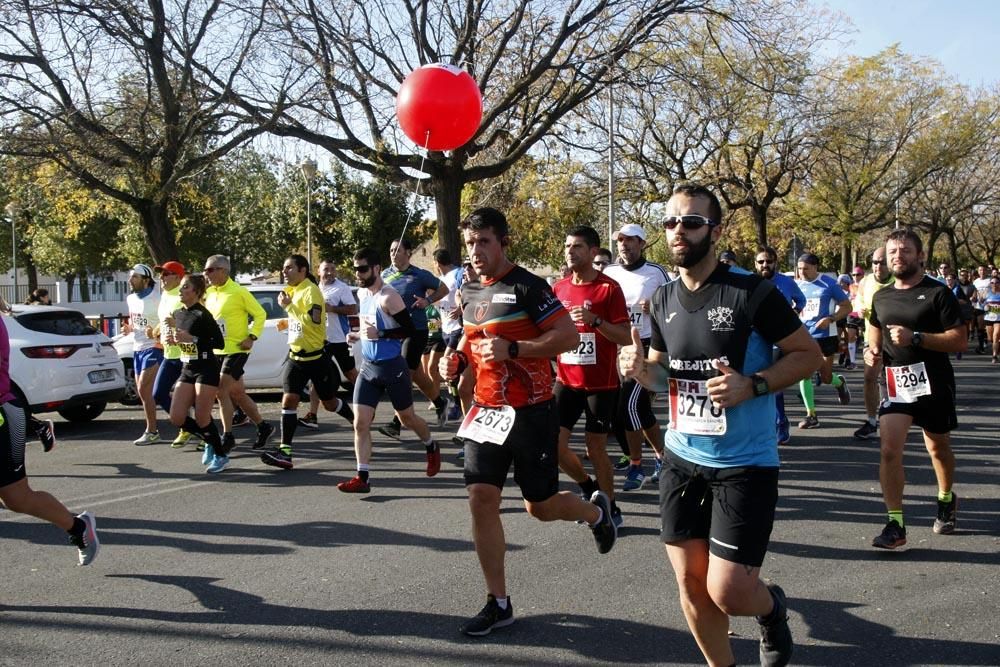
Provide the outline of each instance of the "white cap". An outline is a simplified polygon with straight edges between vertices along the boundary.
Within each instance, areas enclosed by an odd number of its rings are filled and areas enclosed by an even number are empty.
[[[132,273],[147,278],[153,278],[153,270],[149,266],[145,264],[140,263],[132,266]]]
[[[646,241],[646,234],[644,230],[640,225],[634,223],[630,223],[622,226],[615,235],[616,240],[622,236],[638,237]]]

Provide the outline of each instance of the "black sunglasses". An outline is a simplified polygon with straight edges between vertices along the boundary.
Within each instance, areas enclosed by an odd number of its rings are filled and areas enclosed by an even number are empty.
[[[775,264],[776,260],[767,259],[763,259],[761,260],[755,260],[757,265],[766,265]]]
[[[686,230],[696,230],[704,226],[716,226],[716,222],[704,216],[693,214],[678,216],[666,216],[662,222],[663,227],[668,230],[674,230],[679,224]]]
[[[368,271],[371,267],[368,265],[361,265],[363,266],[354,265],[353,268],[356,273],[364,273]]]
[[[594,260],[593,265],[602,266],[606,266],[611,262],[599,260]]]

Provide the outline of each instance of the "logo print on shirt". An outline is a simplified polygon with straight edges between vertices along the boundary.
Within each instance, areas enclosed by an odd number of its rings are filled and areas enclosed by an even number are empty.
[[[708,311],[707,316],[712,324],[711,330],[715,332],[722,332],[733,331],[735,328],[733,318],[733,311],[730,307],[720,306]]]
[[[669,324],[676,314],[676,312],[671,312],[668,317],[665,318],[665,323]]]
[[[917,297],[917,300],[923,300],[925,299],[925,295],[922,294]]]
[[[492,295],[492,303],[511,304],[516,304],[516,294],[506,294],[501,293]]]
[[[478,322],[482,322],[485,318],[490,305],[489,301],[481,301],[477,303],[474,312],[474,319]]]

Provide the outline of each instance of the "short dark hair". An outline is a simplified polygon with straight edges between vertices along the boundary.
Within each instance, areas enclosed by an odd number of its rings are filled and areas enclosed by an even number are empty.
[[[451,254],[446,248],[440,248],[434,251],[433,256],[436,263],[443,265],[453,265],[453,260]]]
[[[600,237],[598,233],[593,227],[586,225],[578,225],[567,232],[567,236],[578,237],[584,240],[588,247],[592,248],[600,246]]]
[[[369,247],[364,247],[366,248],[359,249],[354,255],[353,259],[356,261],[361,260],[365,261],[368,266],[381,266],[381,262],[378,253],[373,249]]]
[[[769,258],[773,260],[777,260],[777,254],[776,250],[772,247],[767,245],[758,245],[756,250],[755,255],[758,255],[762,253],[766,254]]]
[[[611,251],[612,250],[602,247],[598,249],[597,255],[606,256],[613,259],[614,256]]]
[[[705,186],[694,182],[683,182],[673,186],[672,195],[682,194],[690,198],[701,197],[709,200],[709,217],[717,224],[721,224],[723,214],[720,202],[716,195],[709,189]]]
[[[482,207],[475,210],[471,213],[461,222],[460,227],[463,230],[467,230],[480,231],[488,228],[492,229],[496,237],[503,242],[509,235],[509,226],[506,217],[499,210],[489,207]]]
[[[906,239],[913,242],[918,253],[923,252],[922,240],[918,234],[909,228],[900,228],[892,231],[888,236],[886,241],[895,241],[905,243]]]
[[[802,253],[798,258],[797,262],[800,262],[816,266],[820,265],[819,264],[819,258],[815,254],[811,253]]]
[[[401,246],[408,251],[413,251],[413,245],[411,240],[407,238],[399,238],[397,239],[393,239],[390,245],[391,248],[392,243],[396,243]]]

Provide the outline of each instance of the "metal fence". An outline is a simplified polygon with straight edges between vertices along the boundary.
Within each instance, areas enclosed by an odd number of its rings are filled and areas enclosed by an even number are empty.
[[[27,283],[18,285],[16,293],[13,285],[0,285],[0,294],[7,303],[12,304],[20,304],[26,301],[31,292]],[[55,301],[56,291],[56,284],[40,284],[36,287],[48,290],[51,298]]]

